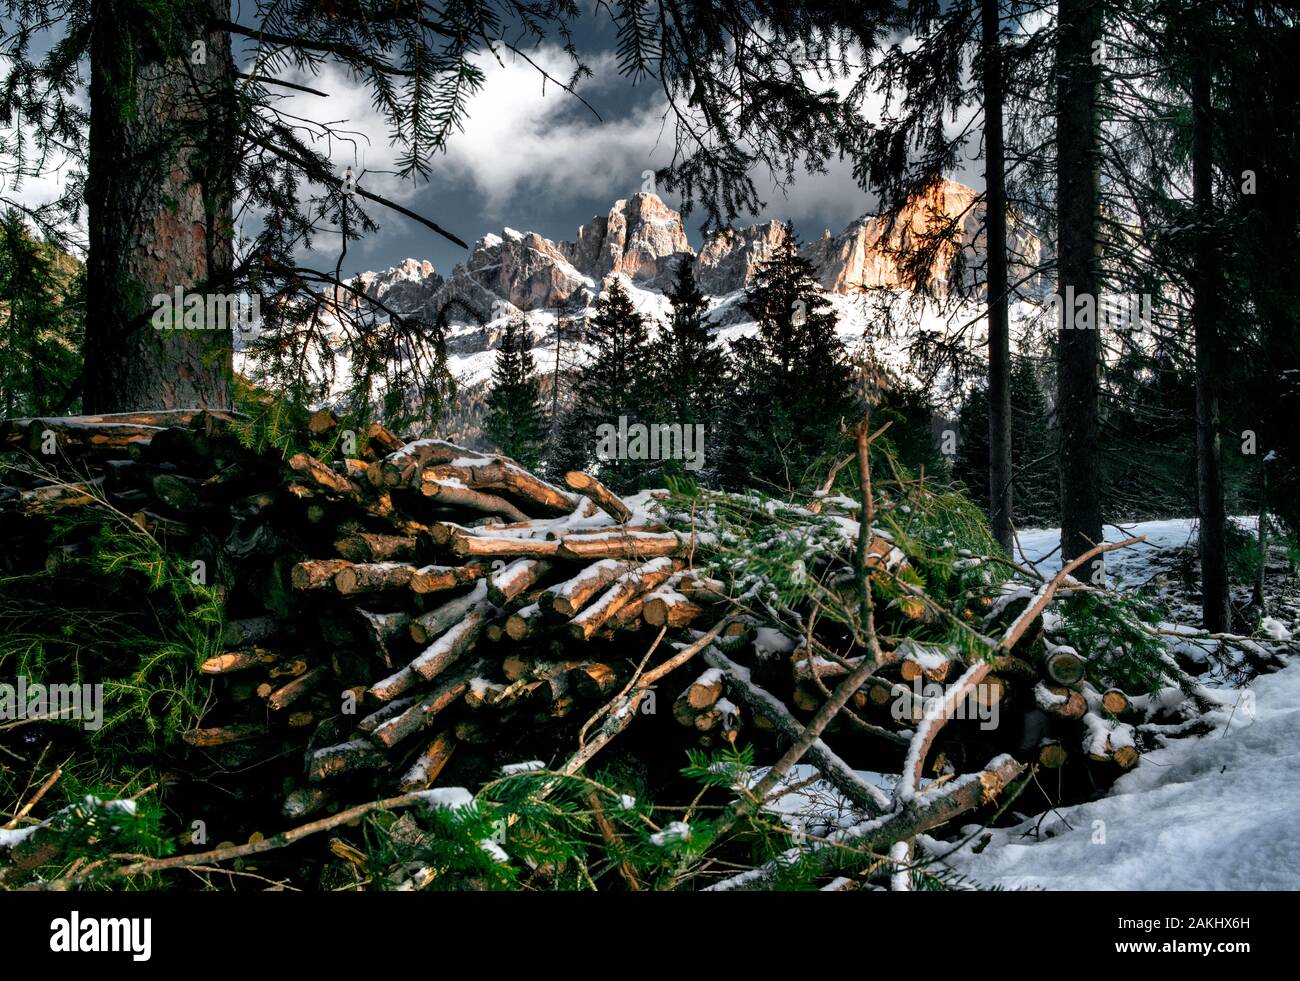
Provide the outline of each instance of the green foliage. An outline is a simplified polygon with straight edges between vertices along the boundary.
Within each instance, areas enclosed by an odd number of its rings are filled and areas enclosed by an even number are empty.
[[[530,337],[526,325],[513,317],[507,324],[497,355],[487,400],[487,415],[484,427],[485,434],[504,453],[529,468],[536,467],[540,457],[545,426],[535,362],[529,349]]]
[[[728,405],[722,483],[728,487],[765,486],[788,491],[803,487],[841,442],[840,424],[855,413],[851,371],[843,345],[835,334],[836,317],[823,296],[811,262],[800,255],[793,231],[786,225],[782,239],[771,258],[763,263],[746,293],[743,309],[757,322],[757,334],[732,343],[733,396]]]
[[[349,431],[357,434],[357,450],[363,449],[363,434],[369,421],[369,414],[363,411],[343,416],[337,425],[318,438],[312,436],[308,429],[308,421],[312,413],[312,400],[302,387],[279,389],[273,394],[237,375],[233,387],[234,407],[241,415],[231,428],[242,446],[257,454],[274,453],[285,459],[297,452],[306,452],[319,459],[328,459],[333,455],[343,433]]]
[[[719,431],[720,411],[724,402],[727,377],[727,359],[725,353],[712,343],[707,319],[708,301],[695,280],[691,261],[688,257],[678,263],[673,287],[668,296],[672,309],[671,320],[661,331],[654,345],[653,357],[656,382],[656,416],[661,422],[684,427],[703,425],[706,443]],[[681,474],[684,470],[680,461],[661,461],[663,475]]]
[[[1059,515],[1059,490],[1054,451],[1055,432],[1052,428],[1047,405],[1033,362],[1027,358],[1013,356],[1010,384],[1012,409],[1012,437],[1014,478],[1013,493],[1014,523],[1020,527],[1053,526]],[[986,387],[978,384],[969,391],[959,410],[960,443],[953,469],[954,478],[963,482],[970,496],[988,513],[988,408]]]
[[[1070,646],[1088,660],[1087,670],[1090,681],[1100,689],[1114,684],[1129,692],[1155,692],[1166,683],[1165,647],[1159,638],[1142,627],[1156,624],[1160,618],[1158,611],[1151,605],[1138,598],[1111,593],[1084,593],[1071,595],[1058,603],[1065,622],[1064,633]]]
[[[592,355],[577,382],[574,427],[586,427],[592,445],[596,444],[598,427],[608,426],[618,429],[622,417],[628,426],[652,421],[655,397],[652,349],[646,324],[618,279],[614,279],[600,297],[595,315],[588,327],[585,339],[592,349]],[[615,491],[633,490],[641,486],[653,468],[654,461],[619,459],[620,447],[599,462],[599,477]]]
[[[40,573],[0,577],[0,676],[24,676],[43,683],[104,685],[103,727],[85,734],[114,775],[157,763],[156,754],[176,745],[181,732],[193,727],[203,703],[196,670],[198,663],[219,653],[223,613],[217,589],[194,582],[191,565],[125,516],[105,503],[56,520],[51,542],[70,547]],[[53,723],[78,728],[80,721]]]
[[[61,779],[61,790],[68,802],[33,832],[32,839],[39,835],[39,853],[49,858],[17,874],[0,869],[5,887],[14,888],[33,882],[58,878],[75,868],[90,876],[94,885],[94,869],[104,873],[115,866],[112,856],[127,854],[135,856],[161,857],[172,853],[176,846],[162,831],[162,809],[156,799],[146,796],[138,800],[119,798],[116,790],[100,787],[88,791],[71,773]],[[147,887],[147,882],[131,880],[125,883],[126,888]],[[124,884],[118,881],[113,888],[122,889]]]
[[[1259,540],[1255,533],[1244,528],[1235,521],[1230,520],[1225,523],[1227,557],[1230,577],[1234,581],[1239,583],[1254,584],[1265,559],[1259,548]]]
[[[73,260],[32,236],[19,213],[9,209],[0,219],[0,409],[6,417],[65,414],[77,409],[82,340],[82,270]]]

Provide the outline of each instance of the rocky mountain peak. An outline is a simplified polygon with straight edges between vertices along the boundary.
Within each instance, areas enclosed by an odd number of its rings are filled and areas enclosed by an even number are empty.
[[[655,193],[641,192],[627,199],[617,200],[606,216],[596,216],[578,229],[576,241],[561,245],[573,266],[592,279],[601,280],[612,274],[621,273],[634,281],[649,282],[657,279],[673,269],[677,255],[694,255],[679,213],[668,207]]]
[[[782,223],[773,220],[708,234],[697,255],[690,245],[680,214],[653,193],[643,192],[615,202],[609,211],[579,226],[574,240],[555,242],[539,234],[506,228],[478,239],[469,257],[444,281],[429,263],[409,259],[384,273],[368,273],[359,278],[369,295],[393,299],[404,312],[414,305],[436,313],[451,303],[460,308],[449,312],[453,320],[495,319],[505,313],[589,304],[612,275],[624,275],[632,284],[652,292],[666,292],[678,262],[684,257],[694,262],[696,275],[704,292],[720,297],[744,289],[781,241]],[[903,211],[892,225],[878,214],[859,217],[838,234],[828,231],[802,245],[801,253],[812,262],[825,291],[848,296],[863,288],[896,287],[903,283],[894,252],[916,240],[933,222],[957,219],[955,238],[967,251],[980,248],[976,236],[984,218],[975,190],[954,181],[944,181]],[[1036,254],[1036,241],[1014,230],[1021,254]],[[940,280],[948,278],[950,261],[935,272]]]

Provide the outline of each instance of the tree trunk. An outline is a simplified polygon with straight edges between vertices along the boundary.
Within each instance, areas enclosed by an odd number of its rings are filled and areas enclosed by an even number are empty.
[[[1062,560],[1067,563],[1102,541],[1100,490],[1101,459],[1099,437],[1099,323],[1095,312],[1101,284],[1099,254],[1100,176],[1099,122],[1100,64],[1094,62],[1094,42],[1100,39],[1101,4],[1096,0],[1061,0],[1058,7],[1057,76],[1057,118],[1058,294],[1062,316],[1059,334],[1058,401]],[[1094,308],[1093,323],[1082,329],[1076,326],[1072,301],[1083,303],[1090,298]],[[1099,583],[1104,562],[1099,555],[1080,571],[1080,578]]]
[[[1203,624],[1206,630],[1223,633],[1230,629],[1231,613],[1226,547],[1226,520],[1219,426],[1218,368],[1222,357],[1219,341],[1219,278],[1218,261],[1213,234],[1213,137],[1211,129],[1211,78],[1207,55],[1197,52],[1192,77],[1192,156],[1193,204],[1198,228],[1193,285],[1193,323],[1196,351],[1196,435],[1199,515],[1200,519],[1199,546],[1202,581]]]
[[[162,8],[136,0],[101,0],[95,4],[90,83],[91,113],[87,198],[89,242],[84,406],[87,413],[178,407],[229,408],[232,334],[228,308],[217,315],[208,295],[233,295],[228,277],[232,262],[233,82],[229,34],[206,30],[211,19],[230,16],[224,0],[176,0]],[[204,311],[199,330],[175,310],[178,329],[159,329],[153,324],[154,296],[175,297],[176,287],[202,295]]]
[[[1010,384],[1011,364],[1008,313],[1008,279],[1006,245],[1006,219],[1005,162],[1003,135],[1003,60],[999,36],[1000,0],[981,0],[986,202],[986,231],[988,330],[989,481],[989,510],[991,529],[996,540],[1009,555],[1012,549],[1012,492],[1011,399]]]

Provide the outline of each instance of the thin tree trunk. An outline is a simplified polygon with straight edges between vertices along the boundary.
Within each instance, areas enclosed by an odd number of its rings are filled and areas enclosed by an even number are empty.
[[[1260,494],[1258,510],[1257,538],[1260,560],[1254,583],[1254,602],[1260,619],[1267,615],[1267,600],[1265,592],[1268,550],[1267,519],[1268,515],[1267,494],[1267,476],[1265,465],[1260,465]]]
[[[1059,336],[1058,400],[1062,560],[1068,562],[1102,541],[1100,488],[1099,357],[1100,350],[1096,309],[1101,283],[1099,253],[1100,180],[1099,105],[1101,66],[1094,62],[1094,42],[1100,39],[1101,3],[1097,0],[1061,0],[1058,6],[1057,75],[1057,119],[1058,293],[1062,315]],[[1075,327],[1071,298],[1081,303],[1090,298],[1094,306],[1094,321],[1086,330]],[[1100,582],[1103,561],[1099,555],[1080,571],[1081,578]]]
[[[177,0],[161,9],[139,0],[101,0],[95,4],[90,83],[91,115],[87,195],[89,240],[84,411],[94,413],[180,407],[229,408],[232,326],[208,316],[207,294],[232,294],[228,276],[232,261],[231,170],[233,163],[233,82],[229,34],[206,30],[212,19],[229,17],[228,5],[220,0]],[[177,287],[204,295],[203,329],[157,329],[152,322],[155,295],[173,296]]]
[[[1203,625],[1207,631],[1224,632],[1230,630],[1231,612],[1226,546],[1226,520],[1219,426],[1218,366],[1221,358],[1219,339],[1219,269],[1213,234],[1213,142],[1211,112],[1211,75],[1206,57],[1197,53],[1192,75],[1192,154],[1193,204],[1198,226],[1196,265],[1193,281],[1193,325],[1196,349],[1196,434],[1199,514],[1200,518],[1199,545],[1202,580]],[[1199,13],[1208,17],[1208,9]]]
[[[1006,248],[1006,217],[1005,164],[1003,133],[1003,60],[999,36],[1000,0],[981,0],[986,202],[986,226],[988,338],[989,464],[989,513],[993,536],[1009,555],[1012,548],[1012,490],[1011,399],[1010,384],[1011,364],[1008,313],[1008,278]]]

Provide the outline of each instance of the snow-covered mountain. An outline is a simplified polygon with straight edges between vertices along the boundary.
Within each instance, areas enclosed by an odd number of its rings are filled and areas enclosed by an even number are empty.
[[[594,312],[594,304],[613,277],[620,277],[638,309],[654,324],[664,322],[672,311],[666,297],[679,262],[690,261],[702,289],[710,298],[710,316],[721,344],[754,329],[739,305],[745,289],[781,240],[781,226],[773,221],[715,231],[695,251],[690,244],[680,215],[652,193],[641,193],[620,201],[578,228],[572,241],[552,241],[537,233],[506,229],[479,237],[467,259],[444,277],[429,262],[409,259],[385,271],[364,273],[354,282],[364,293],[400,314],[446,324],[449,367],[468,391],[489,378],[501,332],[510,317],[523,316],[532,333],[539,367],[554,364],[557,322],[579,323]],[[913,242],[932,223],[952,219],[966,259],[975,264],[982,250],[983,205],[972,188],[947,180],[924,199],[916,201],[891,227],[883,216],[863,215],[838,233],[826,232],[801,246],[801,253],[811,261],[826,297],[839,317],[839,333],[851,350],[869,345],[880,361],[905,373],[908,332],[882,331],[882,302],[898,312],[907,301],[894,251]],[[911,312],[911,330],[940,327],[937,312]],[[1020,253],[1037,259],[1037,241],[1030,235],[1019,235]],[[959,273],[946,261],[935,277],[948,283]],[[979,320],[975,306],[952,315],[958,321]],[[341,290],[334,299],[339,305],[359,302]],[[565,360],[582,360],[581,348],[564,351]],[[340,389],[347,374],[338,372]]]

